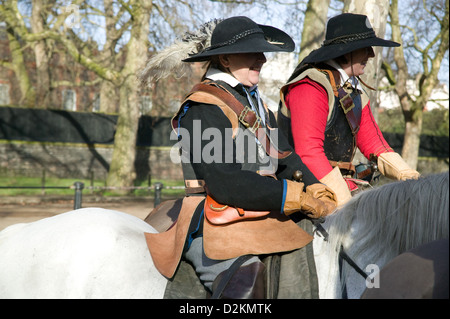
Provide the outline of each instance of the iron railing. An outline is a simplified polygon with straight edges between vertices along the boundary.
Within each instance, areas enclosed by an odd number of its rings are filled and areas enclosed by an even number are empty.
[[[158,206],[161,202],[162,194],[162,189],[184,189],[184,186],[164,186],[163,183],[158,182],[151,186],[133,186],[129,187],[99,186],[84,186],[84,183],[77,181],[73,185],[67,186],[0,186],[0,189],[43,189],[41,190],[50,189],[74,189],[74,210],[78,209],[82,207],[82,193],[84,189],[93,190],[150,190],[148,191],[154,190],[154,207]]]

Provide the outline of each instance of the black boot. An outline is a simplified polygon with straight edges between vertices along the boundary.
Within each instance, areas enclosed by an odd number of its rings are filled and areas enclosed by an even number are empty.
[[[223,289],[218,298],[225,299],[265,299],[265,264],[259,261],[238,268]],[[222,284],[221,283],[222,279],[226,276],[227,272],[226,270],[218,275],[214,282],[212,287],[213,291],[213,295],[217,295],[216,289],[221,289]]]

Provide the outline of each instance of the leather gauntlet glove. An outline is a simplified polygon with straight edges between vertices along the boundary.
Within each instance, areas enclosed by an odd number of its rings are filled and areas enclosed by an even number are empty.
[[[343,205],[349,201],[352,197],[346,182],[342,176],[339,167],[336,166],[335,168],[321,179],[320,178],[320,182],[326,185],[330,189],[334,192],[335,196],[336,205],[339,206]]]
[[[416,170],[410,168],[409,166],[402,158],[398,153],[392,152],[387,152],[379,155],[377,163],[379,171],[385,176],[389,178],[397,180],[418,179],[420,175]]]
[[[311,218],[317,219],[318,218],[324,217],[328,215],[332,212],[326,204],[322,201],[313,197],[313,196],[306,192],[301,194],[300,199],[300,210],[305,214]]]
[[[296,212],[301,211],[311,218],[318,218],[326,216],[334,210],[333,205],[327,204],[323,201],[314,197],[312,194],[319,196],[331,202],[331,195],[325,195],[327,194],[332,194],[323,190],[323,185],[319,184],[313,184],[322,186],[322,191],[319,191],[318,188],[313,187],[308,190],[308,187],[306,192],[303,191],[305,184],[286,180],[287,184],[286,196],[283,211],[287,215],[289,215]]]
[[[327,207],[328,212],[327,216],[331,214],[336,210],[337,206],[337,197],[335,193],[329,188],[325,185],[323,184],[317,183],[311,185],[306,188],[306,193],[310,194],[313,197],[322,201]],[[325,216],[320,216],[323,217]]]

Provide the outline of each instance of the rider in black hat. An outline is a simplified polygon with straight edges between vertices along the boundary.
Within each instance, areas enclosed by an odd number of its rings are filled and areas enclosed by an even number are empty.
[[[339,205],[343,204],[351,198],[351,192],[355,193],[360,190],[361,185],[367,185],[367,181],[361,179],[352,163],[356,148],[359,148],[363,155],[377,164],[379,171],[387,177],[400,180],[419,177],[419,173],[409,167],[399,155],[393,151],[384,138],[371,112],[369,98],[359,83],[364,84],[360,78],[369,59],[374,57],[372,46],[393,47],[401,45],[395,42],[378,38],[365,15],[345,13],[329,19],[324,42],[321,47],[311,52],[297,67],[286,84],[281,90],[281,99],[278,123],[280,127],[291,139],[296,151],[313,174],[336,193]]]
[[[174,234],[187,228],[187,243],[184,249],[184,256],[194,267],[202,283],[214,295],[231,298],[265,298],[265,266],[256,255],[297,250],[311,243],[312,236],[299,227],[287,215],[298,212],[303,212],[301,219],[324,217],[335,210],[335,195],[309,172],[281,134],[277,134],[275,117],[261,99],[258,89],[259,75],[266,58],[263,52],[291,52],[294,48],[294,42],[286,33],[273,27],[257,24],[249,18],[240,16],[223,20],[214,27],[209,44],[199,41],[199,34],[189,34],[177,47],[193,43],[194,51],[199,51],[182,58],[186,62],[208,61],[208,65],[203,82],[196,85],[186,98],[173,120],[173,127],[178,136],[187,196],[184,201],[207,197],[188,212],[181,210]],[[155,265],[166,277],[171,277],[179,259],[168,267],[166,262],[171,256],[160,262],[158,257],[169,240],[150,242],[149,246]],[[255,255],[240,266],[229,279],[227,271],[242,255]],[[147,67],[143,74],[151,74],[153,67]],[[185,220],[191,220],[189,224],[179,225]]]

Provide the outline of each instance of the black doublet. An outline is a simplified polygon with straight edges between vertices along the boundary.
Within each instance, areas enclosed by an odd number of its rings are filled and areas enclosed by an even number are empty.
[[[361,120],[362,106],[360,92],[354,89],[350,94],[351,99],[353,100],[354,106],[352,110],[354,113],[357,120],[357,125],[355,134],[352,131],[351,124],[349,124],[343,109],[340,104],[339,97],[335,97],[335,104],[330,119],[327,123],[325,131],[324,142],[324,151],[328,160],[339,162],[352,162],[354,154],[356,150],[356,133],[359,127]]]
[[[319,182],[292,149],[282,134],[278,135],[278,148],[282,150],[292,150],[291,154],[285,158],[278,160],[276,174],[277,179],[259,175],[253,163],[241,162],[236,159],[237,150],[235,142],[231,137],[232,129],[231,122],[218,106],[188,101],[179,109],[185,111],[180,113],[178,118],[180,127],[189,132],[189,136],[182,136],[180,144],[183,149],[183,155],[190,160],[183,162],[183,172],[185,180],[204,180],[208,190],[218,202],[249,210],[267,210],[280,211],[282,206],[283,194],[284,189],[282,179],[291,179],[294,172],[300,169],[303,173],[303,182],[308,185]],[[219,82],[242,103],[248,104],[246,93],[241,88],[235,89],[224,83]],[[276,121],[274,116],[270,111],[266,116],[271,127],[276,128]],[[206,150],[215,161],[208,162],[201,153]],[[216,143],[221,143],[221,151],[210,144],[214,138]],[[208,136],[207,132],[216,132],[215,136]],[[231,145],[232,149],[232,155],[230,158],[230,149],[225,149]],[[202,133],[199,140],[198,132]],[[246,130],[242,125],[241,129]]]

